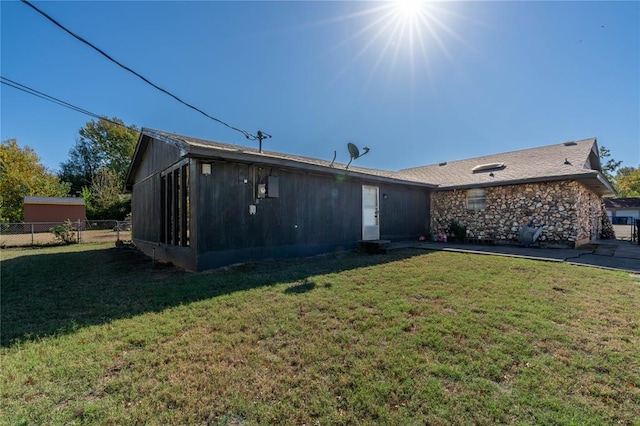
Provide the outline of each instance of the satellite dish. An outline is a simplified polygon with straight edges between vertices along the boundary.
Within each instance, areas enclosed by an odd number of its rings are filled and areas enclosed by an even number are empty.
[[[354,144],[350,142],[347,145],[348,150],[351,158],[349,162],[346,167],[347,170],[349,166],[353,160],[365,155],[366,154],[370,151],[370,147],[363,147],[364,153],[360,154],[358,147]]]
[[[359,150],[356,145],[350,142],[350,143],[347,144],[347,147],[350,154],[352,160],[355,159],[357,159],[360,155]]]

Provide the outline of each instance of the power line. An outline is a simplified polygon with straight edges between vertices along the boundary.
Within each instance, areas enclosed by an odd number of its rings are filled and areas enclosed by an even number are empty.
[[[67,102],[39,91],[10,79],[0,76],[0,83],[48,101],[52,102],[64,107],[101,120],[104,120],[113,124],[132,130],[137,130],[136,128],[127,126],[112,120],[104,116],[101,116],[97,114],[76,106]]]
[[[143,76],[127,66],[114,59],[108,54],[85,39],[68,29],[53,18],[32,4],[27,0],[21,0],[22,2],[30,7],[43,16],[55,25],[69,34],[76,39],[92,48],[109,60],[122,68],[138,77],[156,89],[168,95],[184,105],[221,124],[233,130],[240,132],[249,140],[256,140],[257,136],[253,135],[246,131],[233,126],[223,121],[208,114],[195,106],[184,101],[167,90],[155,84]]]

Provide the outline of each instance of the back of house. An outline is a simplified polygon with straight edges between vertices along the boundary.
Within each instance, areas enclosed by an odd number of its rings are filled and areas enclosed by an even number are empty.
[[[534,148],[401,170],[398,175],[439,185],[432,195],[430,226],[433,232],[446,232],[453,224],[466,228],[467,238],[506,244],[518,244],[519,229],[524,225],[530,224],[534,227],[542,227],[540,242],[549,247],[575,247],[599,238],[606,216],[601,197],[615,195],[615,190],[602,174],[596,138],[591,138]]]
[[[141,250],[159,260],[173,263],[190,270],[203,270],[241,262],[274,258],[312,255],[352,249],[362,240],[415,240],[429,232],[430,194],[435,185],[397,176],[394,172],[362,168],[316,159],[202,140],[143,128],[127,178],[125,189],[132,192],[132,229],[134,242]]]
[[[406,169],[397,172],[356,167],[317,159],[198,139],[150,129],[142,129],[126,181],[126,190],[132,192],[133,240],[140,249],[159,260],[173,263],[190,270],[202,270],[236,263],[273,258],[310,255],[352,249],[362,240],[412,240],[442,232],[464,229],[463,238],[517,245],[520,227],[528,224],[541,229],[539,241],[547,246],[574,247],[600,237],[606,217],[602,199],[615,193],[610,183],[603,177],[595,138]]]

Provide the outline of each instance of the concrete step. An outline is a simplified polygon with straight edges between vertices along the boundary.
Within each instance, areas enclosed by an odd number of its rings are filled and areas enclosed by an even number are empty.
[[[371,254],[386,254],[391,245],[391,240],[359,240],[358,243],[358,247],[365,252]]]

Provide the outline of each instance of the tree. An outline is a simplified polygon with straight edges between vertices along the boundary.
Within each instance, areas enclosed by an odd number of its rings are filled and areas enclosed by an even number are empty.
[[[623,161],[616,161],[611,158],[610,150],[603,146],[599,146],[599,155],[601,162],[602,173],[607,179],[607,180],[615,185],[615,172],[619,167]],[[605,163],[605,158],[607,160]]]
[[[133,155],[139,134],[135,126],[127,127],[122,120],[114,117],[110,119],[102,118],[98,121],[92,120],[87,122],[85,126],[78,131],[80,136],[75,145],[69,152],[69,160],[61,165],[61,175],[64,180],[72,183],[72,190],[78,194],[84,186],[91,188],[98,173],[105,168],[115,173],[120,189],[124,183],[129,164]]]
[[[115,117],[110,119],[104,118],[87,122],[85,126],[79,130],[79,137],[74,147],[69,151],[69,160],[61,165],[63,179],[71,183],[73,192],[82,196],[87,204],[87,215],[89,219],[121,219],[130,211],[130,196],[121,195],[128,168],[135,149],[139,134],[135,126],[127,127],[122,120]]]
[[[56,175],[46,169],[33,149],[27,146],[20,148],[16,139],[7,139],[0,144],[0,221],[19,222],[23,220],[23,201],[25,196],[65,196],[69,193],[70,185],[66,183],[62,183]]]
[[[97,220],[105,220],[109,219],[124,220],[125,216],[131,211],[131,196],[122,194],[122,187],[115,172],[107,168],[101,168],[94,177],[92,188],[83,187],[82,194],[87,207],[87,218]]]
[[[102,162],[101,155],[96,149],[94,145],[83,139],[78,139],[75,146],[69,151],[69,160],[61,165],[61,171],[60,175],[62,180],[71,183],[71,189],[73,193],[79,194],[83,187],[91,187],[93,183],[93,177],[98,173],[98,168]]]
[[[601,162],[602,172],[608,181],[612,183],[617,193],[617,198],[640,197],[640,165],[638,168],[630,167],[620,167],[623,161],[616,161],[611,158],[610,151],[602,145],[599,149],[599,154]]]
[[[616,189],[620,198],[633,197],[640,197],[640,164],[638,168],[630,167],[623,167],[618,170],[615,179],[616,185]]]

